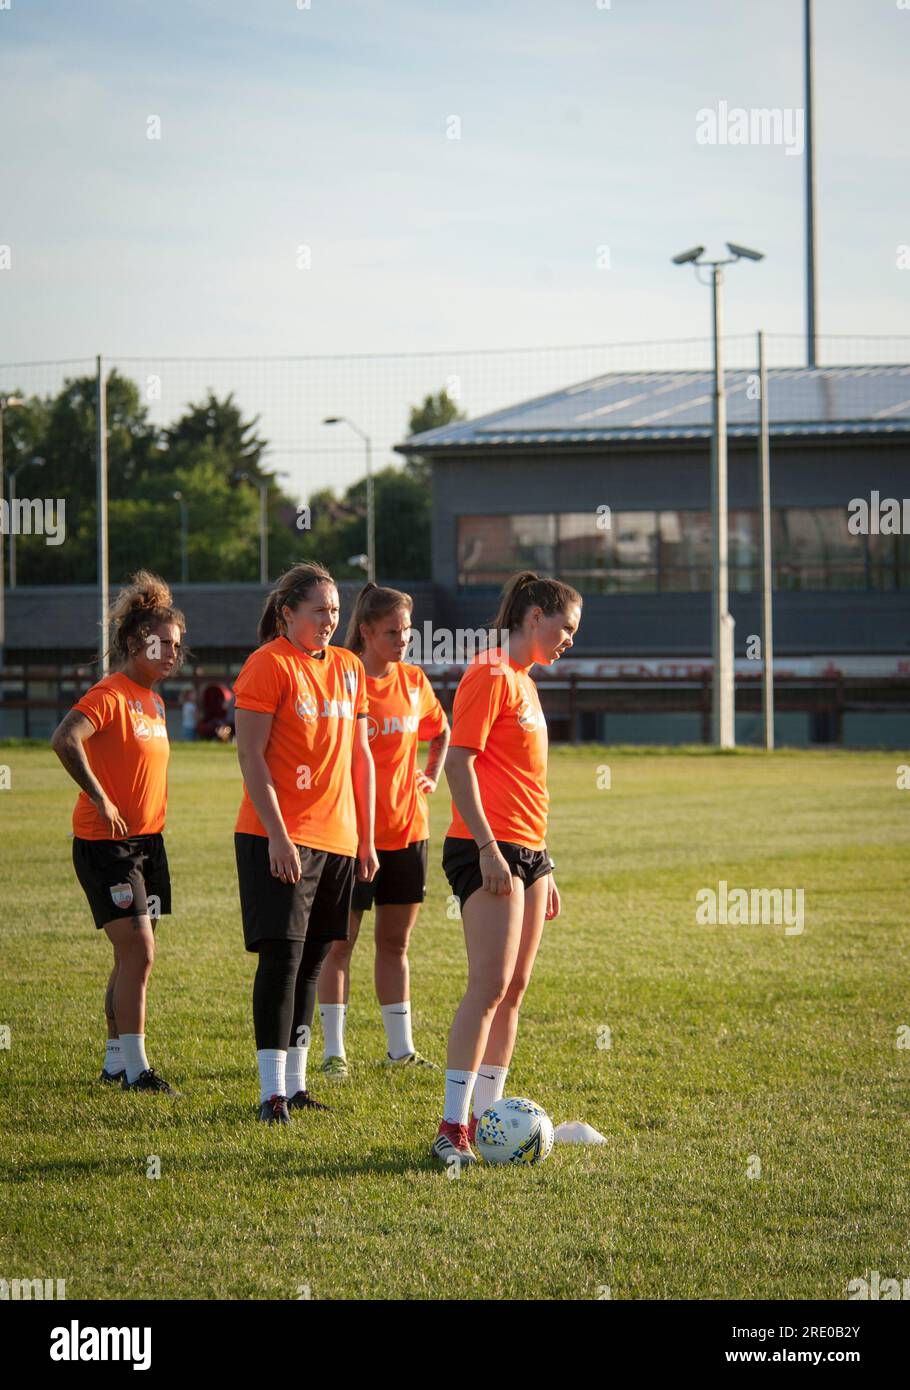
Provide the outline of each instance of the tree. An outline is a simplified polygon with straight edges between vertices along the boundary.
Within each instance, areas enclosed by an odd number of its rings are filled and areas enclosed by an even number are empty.
[[[435,397],[431,394],[426,396],[422,405],[411,408],[409,418],[409,432],[411,436],[441,427],[454,421],[467,418],[464,412],[460,410],[444,388]],[[431,465],[428,458],[418,455],[411,455],[406,457],[404,472],[429,484],[431,477]]]

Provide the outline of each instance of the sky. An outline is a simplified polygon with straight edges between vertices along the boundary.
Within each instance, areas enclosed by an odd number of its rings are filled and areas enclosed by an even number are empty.
[[[727,272],[726,329],[732,335],[803,333],[803,159],[796,139],[802,99],[802,0],[725,3],[672,0],[419,0],[0,0],[0,118],[4,135],[4,186],[0,217],[0,364],[136,358],[138,377],[165,375],[163,412],[215,382],[261,412],[294,487],[349,481],[360,468],[360,440],[324,443],[323,413],[359,413],[384,448],[404,434],[413,391],[442,385],[444,360],[362,366],[348,356],[541,349],[540,355],[464,359],[470,415],[574,380],[584,365],[557,347],[704,338],[710,329],[708,292],[670,256],[697,243],[720,255],[727,239],[763,250],[762,264],[740,263]],[[910,32],[908,0],[816,0],[819,323],[822,335],[910,334],[910,187],[906,94]],[[710,143],[707,112],[717,116],[725,108],[779,110],[785,137],[778,143]],[[287,356],[340,359],[291,373],[188,363],[189,358]],[[49,388],[57,368],[0,369],[0,387]],[[626,365],[619,350],[592,364]],[[647,362],[666,364],[657,346]]]

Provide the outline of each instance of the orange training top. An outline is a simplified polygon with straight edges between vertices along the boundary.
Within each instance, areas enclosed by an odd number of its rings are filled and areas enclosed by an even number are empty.
[[[474,765],[483,810],[495,838],[535,850],[545,849],[549,797],[546,785],[548,742],[546,724],[536,687],[527,670],[497,652],[483,652],[468,666],[457,688],[453,709],[452,745],[478,750]],[[474,838],[453,802],[449,837]]]
[[[288,836],[298,845],[354,857],[357,852],[357,822],[351,770],[356,717],[368,713],[364,668],[359,658],[346,649],[328,646],[322,658],[302,653],[283,635],[253,651],[233,684],[237,709],[273,714],[273,720],[265,755]],[[236,832],[267,835],[245,786],[235,828]]]
[[[369,703],[368,735],[376,770],[376,818],[375,841],[376,849],[397,850],[428,838],[428,814],[425,794],[416,785],[417,747],[419,740],[435,737],[447,726],[446,715],[421,667],[399,661],[387,677],[365,677]]]
[[[164,703],[157,693],[132,681],[121,671],[103,677],[73,705],[73,709],[87,717],[96,731],[83,744],[87,761],[94,775],[127,824],[127,838],[160,833],[165,823],[169,750]],[[109,829],[86,793],[81,790],[74,809],[72,825],[75,837],[91,840],[111,839]]]

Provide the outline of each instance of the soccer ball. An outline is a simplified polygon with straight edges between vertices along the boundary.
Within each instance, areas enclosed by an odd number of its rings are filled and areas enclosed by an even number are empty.
[[[552,1120],[542,1108],[531,1100],[518,1097],[500,1099],[485,1110],[478,1122],[476,1137],[476,1147],[482,1159],[489,1163],[536,1164],[547,1158],[553,1146],[554,1134]]]

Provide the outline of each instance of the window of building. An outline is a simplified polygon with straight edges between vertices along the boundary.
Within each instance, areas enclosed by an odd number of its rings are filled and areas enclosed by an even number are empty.
[[[457,530],[459,587],[501,586],[508,575],[526,567],[561,577],[584,594],[607,593],[710,592],[712,576],[712,531],[710,511],[683,509],[655,511],[612,511],[608,526],[601,525],[597,513],[548,513],[507,516],[459,516]],[[855,536],[848,531],[846,507],[772,508],[772,557],[776,590],[896,589],[910,587],[910,536]],[[730,592],[756,592],[760,585],[760,516],[756,509],[730,510],[728,518]]]

